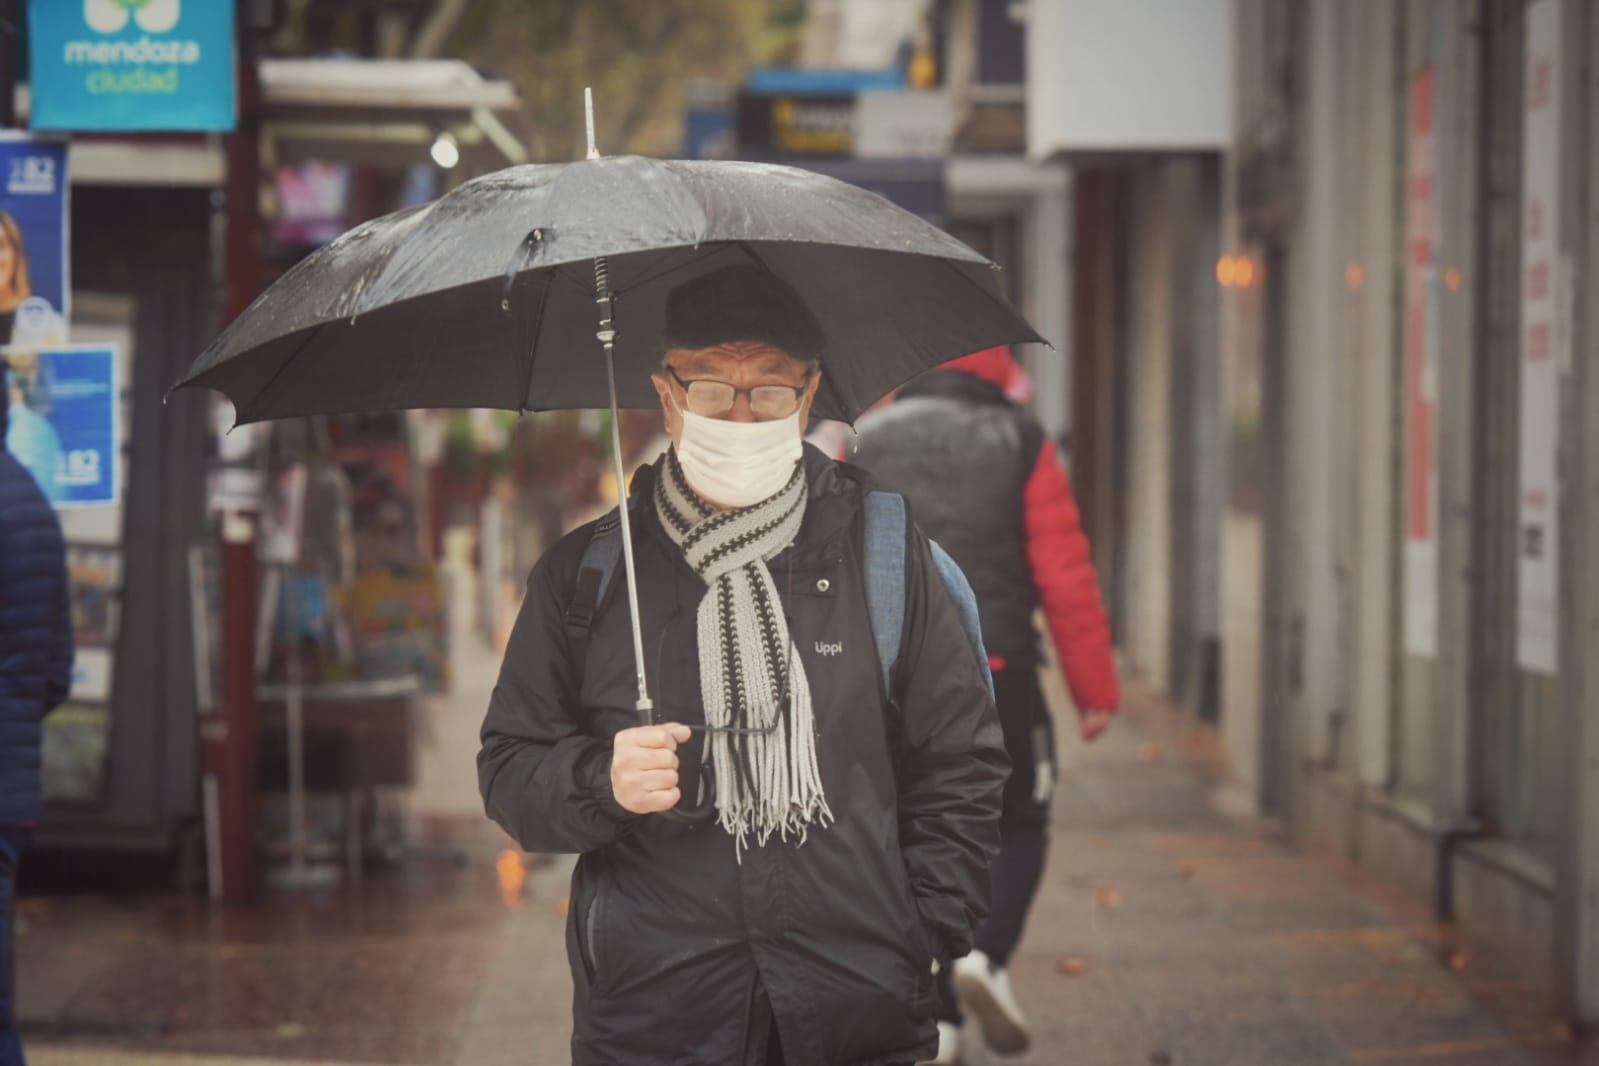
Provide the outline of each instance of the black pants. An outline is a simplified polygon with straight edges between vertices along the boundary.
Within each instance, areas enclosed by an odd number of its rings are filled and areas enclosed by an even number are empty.
[[[975,947],[987,955],[997,967],[1006,965],[1021,939],[1028,912],[1042,878],[1047,851],[1049,815],[1056,771],[1053,723],[1034,668],[1021,665],[994,672],[996,704],[1012,769],[1002,797],[1001,848],[990,869],[991,887],[990,914],[975,934]],[[941,1020],[959,1023],[962,1019],[947,968],[940,975]]]

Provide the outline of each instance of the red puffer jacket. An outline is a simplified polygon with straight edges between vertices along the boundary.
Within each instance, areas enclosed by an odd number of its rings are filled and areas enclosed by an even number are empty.
[[[1077,706],[1081,709],[1112,710],[1119,704],[1119,690],[1108,621],[1101,599],[1096,572],[1067,475],[1054,444],[1046,437],[1039,448],[1024,490],[1024,530],[1027,554],[1039,603],[1045,614],[1056,651]],[[1015,402],[1031,394],[1026,372],[1004,347],[985,350],[944,365],[944,369],[962,371],[996,386]]]

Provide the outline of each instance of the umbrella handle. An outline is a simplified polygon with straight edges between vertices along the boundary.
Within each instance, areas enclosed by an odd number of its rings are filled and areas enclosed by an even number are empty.
[[[697,826],[706,824],[713,820],[716,812],[713,801],[707,800],[702,806],[691,808],[675,807],[661,813],[661,817],[670,822],[690,826]]]
[[[696,805],[690,806],[680,804],[661,813],[661,817],[676,824],[695,826],[706,824],[715,818],[715,785],[710,766],[701,765],[702,798]]]
[[[715,818],[715,778],[710,766],[702,761],[700,769],[700,796],[697,803],[689,806],[683,802],[658,814],[662,819],[678,824],[693,826],[705,824]],[[639,708],[639,725],[646,726],[657,725],[652,705],[649,709]]]

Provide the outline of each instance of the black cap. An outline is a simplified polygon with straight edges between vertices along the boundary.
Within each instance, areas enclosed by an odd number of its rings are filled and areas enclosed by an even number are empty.
[[[670,290],[666,302],[665,347],[696,349],[740,341],[762,342],[806,363],[815,364],[823,352],[825,335],[796,291],[772,272],[756,264],[734,264],[703,275]]]

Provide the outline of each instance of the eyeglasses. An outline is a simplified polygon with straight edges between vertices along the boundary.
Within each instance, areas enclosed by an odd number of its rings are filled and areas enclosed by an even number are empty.
[[[668,367],[667,372],[685,390],[688,411],[699,416],[713,418],[724,418],[731,412],[739,395],[748,396],[751,409],[759,420],[768,421],[788,418],[798,410],[808,386],[761,385],[742,390],[729,383],[710,379],[683,380],[674,369]]]

